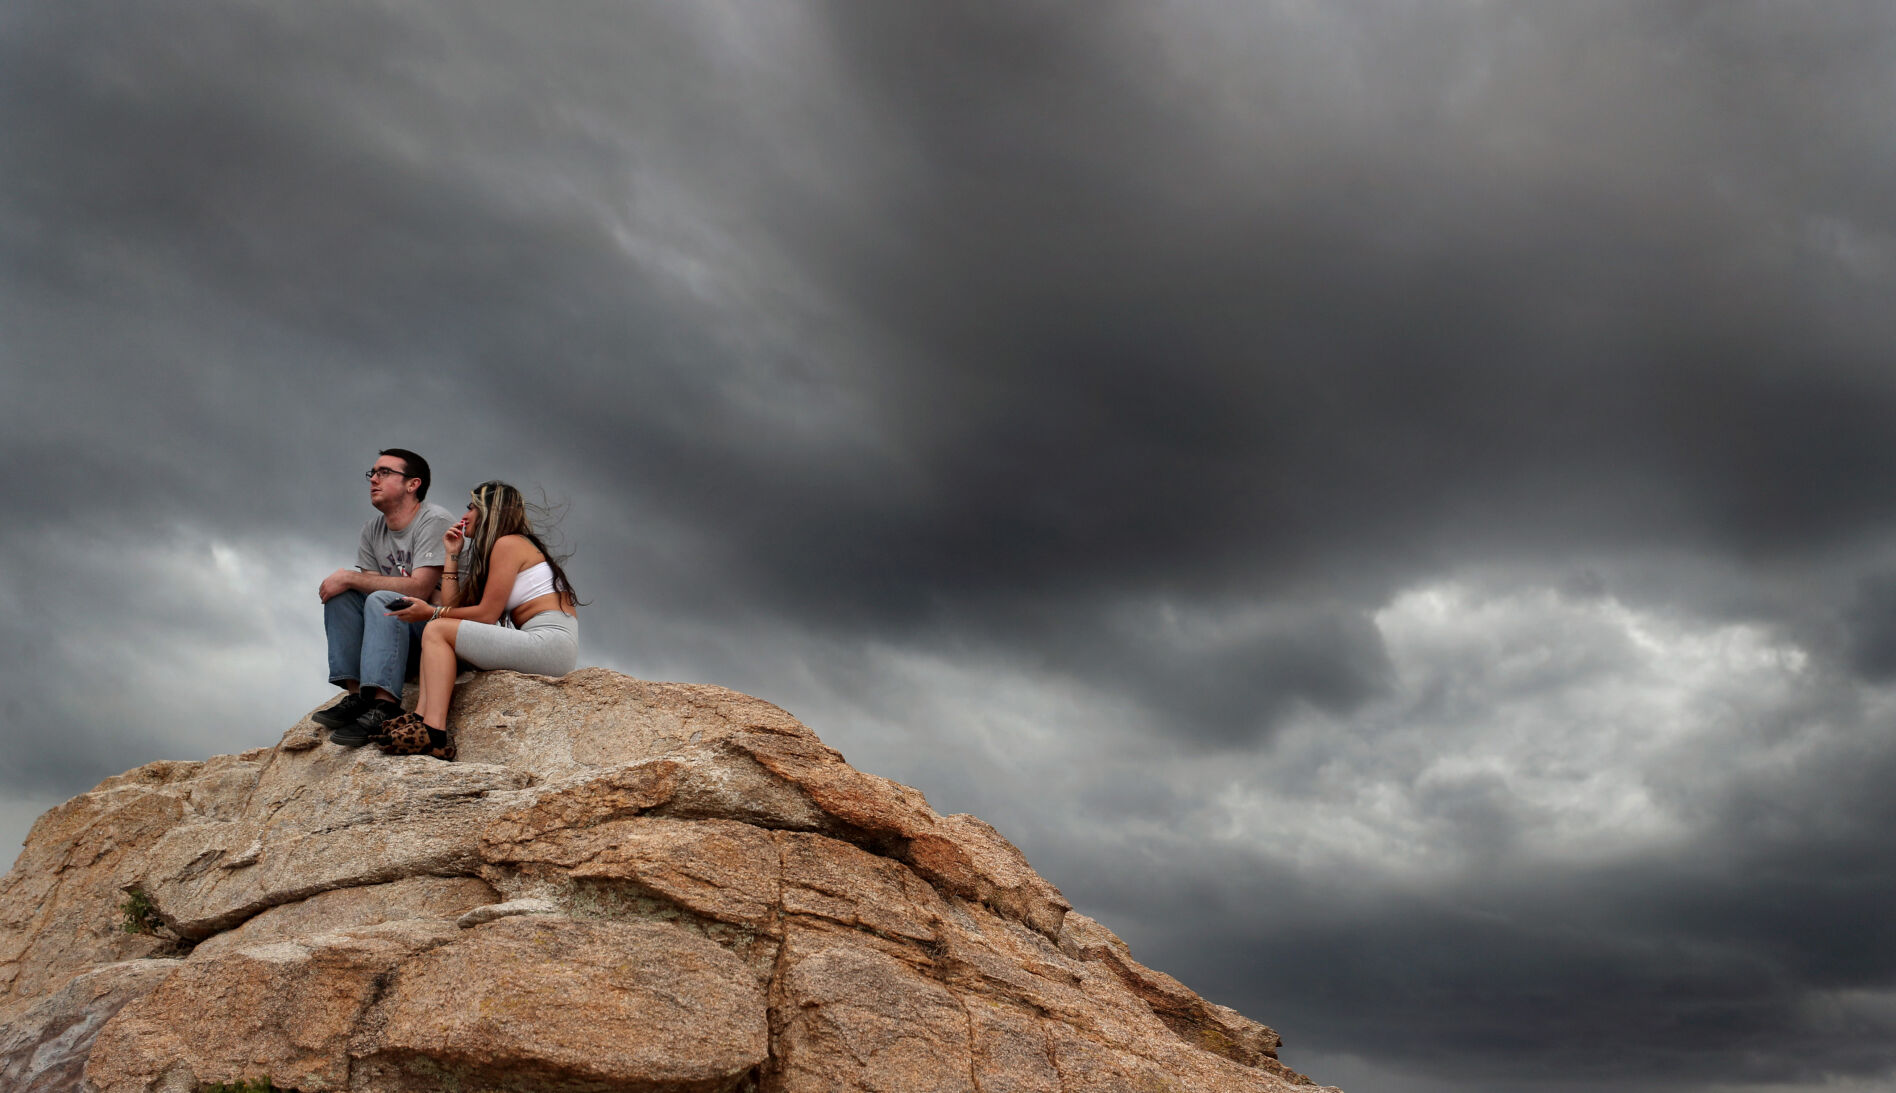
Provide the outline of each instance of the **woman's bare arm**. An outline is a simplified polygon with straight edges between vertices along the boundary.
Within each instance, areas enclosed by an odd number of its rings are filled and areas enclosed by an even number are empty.
[[[505,614],[505,606],[517,575],[539,553],[524,536],[506,535],[496,542],[488,563],[488,573],[481,600],[475,604],[443,610],[438,617],[493,624]]]

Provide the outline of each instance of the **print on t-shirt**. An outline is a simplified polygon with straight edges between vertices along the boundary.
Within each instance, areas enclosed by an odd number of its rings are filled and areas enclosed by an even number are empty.
[[[413,556],[412,551],[397,547],[386,553],[380,565],[381,572],[385,575],[396,575],[407,576],[412,574],[412,568]]]

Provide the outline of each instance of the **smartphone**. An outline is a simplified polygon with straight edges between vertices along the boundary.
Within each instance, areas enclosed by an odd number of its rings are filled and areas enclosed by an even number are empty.
[[[407,598],[402,599],[390,602],[389,607],[392,611],[398,611],[406,609],[414,603],[413,599]]]

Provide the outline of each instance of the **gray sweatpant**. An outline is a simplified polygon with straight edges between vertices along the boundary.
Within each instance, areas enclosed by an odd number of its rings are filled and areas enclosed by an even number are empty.
[[[536,614],[517,629],[462,620],[457,632],[455,651],[458,658],[480,669],[506,669],[547,676],[563,676],[576,668],[578,647],[576,618],[556,609]]]

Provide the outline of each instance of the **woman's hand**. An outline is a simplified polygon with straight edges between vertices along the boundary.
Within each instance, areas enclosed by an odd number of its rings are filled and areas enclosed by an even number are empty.
[[[449,559],[457,558],[464,542],[468,523],[468,517],[464,516],[444,533],[443,544]]]
[[[385,612],[386,615],[392,616],[409,623],[416,623],[428,621],[434,617],[434,607],[425,601],[411,597],[406,601],[406,605],[396,610]]]

